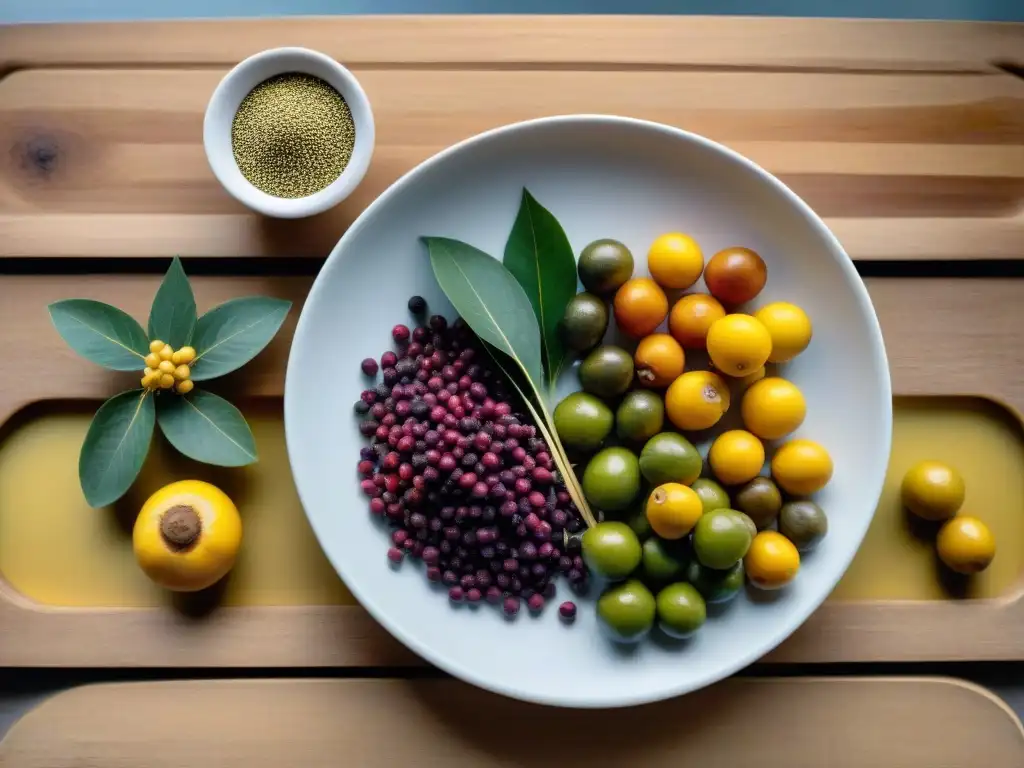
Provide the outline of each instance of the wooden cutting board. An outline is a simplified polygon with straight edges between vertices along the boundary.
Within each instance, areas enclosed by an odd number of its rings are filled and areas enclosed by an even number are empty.
[[[0,743],[0,765],[4,768],[158,768],[322,766],[525,767],[614,766],[736,768],[1019,768],[1024,764],[1024,730],[1016,716],[995,696],[971,683],[939,678],[734,679],[681,699],[622,711],[570,711],[522,704],[451,681],[308,680],[196,681],[94,685],[59,693],[20,720]]]

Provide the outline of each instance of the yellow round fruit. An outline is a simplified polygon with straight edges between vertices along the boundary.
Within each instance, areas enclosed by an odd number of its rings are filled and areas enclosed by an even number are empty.
[[[995,540],[989,528],[979,519],[969,516],[956,516],[945,523],[939,533],[936,542],[938,554],[942,562],[953,571],[963,574],[974,574],[987,568],[994,558],[996,549]]]
[[[774,302],[759,309],[753,316],[767,328],[773,345],[767,361],[774,363],[788,362],[802,352],[810,343],[812,336],[812,325],[810,319],[800,307],[787,302]]]
[[[726,315],[725,309],[718,300],[707,294],[689,294],[679,299],[672,308],[669,317],[669,329],[672,336],[686,349],[706,349],[706,341],[708,330],[713,323]]]
[[[762,443],[755,435],[743,430],[729,430],[716,437],[709,450],[708,457],[709,464],[716,479],[724,485],[738,485],[746,483],[759,475],[765,463],[765,452]]]
[[[666,483],[655,488],[648,498],[645,509],[647,520],[655,534],[664,539],[677,540],[687,535],[693,528],[703,513],[703,504],[697,493],[690,488],[679,483]]]
[[[211,484],[194,479],[172,483],[156,491],[144,504],[133,528],[133,549],[140,568],[157,584],[174,591],[196,591],[211,586],[225,576],[234,565],[242,538],[242,523],[236,506],[226,494]]]
[[[768,377],[754,383],[744,392],[741,404],[741,413],[744,425],[752,433],[765,440],[777,440],[791,433],[803,423],[806,415],[806,402],[801,392],[793,383],[778,377]]]
[[[682,374],[670,385],[665,395],[666,412],[671,422],[680,430],[703,430],[714,426],[728,409],[730,404],[730,393],[724,380],[715,373],[707,371],[693,371]]]
[[[704,266],[703,254],[698,244],[690,236],[680,233],[674,232],[661,235],[652,244],[648,253],[648,268],[653,279],[661,286],[671,289],[687,289],[701,277]]]
[[[766,529],[755,536],[744,558],[744,569],[748,578],[753,585],[762,589],[778,589],[790,583],[796,576],[800,567],[800,555],[795,545],[779,532]]]
[[[797,496],[805,496],[815,493],[827,484],[833,473],[833,462],[826,449],[814,441],[803,439],[794,439],[783,444],[776,452],[771,463],[771,473],[776,482],[784,491]]]
[[[964,501],[965,495],[965,484],[961,475],[952,467],[941,462],[926,459],[914,465],[904,476],[901,486],[901,496],[903,505],[912,513],[926,520],[937,521],[947,520],[957,514]]]
[[[682,374],[685,366],[685,357],[683,349],[671,335],[658,333],[644,337],[639,343],[634,355],[634,362],[637,379],[644,386],[655,388],[666,387]]]
[[[729,376],[741,377],[751,373],[765,364],[771,352],[772,346],[771,337],[762,323],[750,315],[740,314],[730,314],[714,322],[709,329],[707,337],[707,348],[711,361],[716,369]]]
[[[622,285],[615,294],[613,305],[614,314],[617,326],[624,333],[634,338],[639,338],[651,334],[665,319],[668,313],[668,301],[663,289],[649,277],[632,278]]]

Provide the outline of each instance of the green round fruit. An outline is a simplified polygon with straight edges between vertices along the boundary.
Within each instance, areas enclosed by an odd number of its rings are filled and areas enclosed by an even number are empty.
[[[634,259],[628,248],[620,242],[612,239],[599,239],[587,245],[581,253],[578,263],[579,278],[586,290],[599,295],[611,295],[623,284],[632,277],[634,266]]]
[[[597,603],[597,614],[600,626],[608,637],[617,642],[630,643],[638,641],[647,635],[654,623],[656,612],[656,602],[654,596],[639,580],[633,579],[613,585],[602,593]]]
[[[796,501],[785,504],[782,508],[778,520],[779,531],[794,544],[799,552],[807,552],[813,550],[827,534],[828,528],[827,518],[823,510],[817,505],[809,501]]]
[[[561,326],[562,335],[569,348],[578,352],[588,350],[599,344],[607,329],[609,320],[609,311],[605,302],[593,294],[584,292],[576,295],[567,303]]]
[[[553,419],[556,431],[562,443],[571,448],[586,451],[593,451],[598,449],[611,432],[615,420],[612,411],[604,402],[592,395],[582,392],[577,392],[569,395],[556,406],[553,415]]]
[[[720,484],[713,480],[706,478],[699,478],[692,483],[691,488],[696,492],[702,503],[704,513],[719,509],[729,508],[731,503],[728,494]]]
[[[735,507],[750,517],[758,530],[763,530],[769,527],[778,515],[782,507],[782,495],[774,481],[766,477],[756,477],[741,488],[735,495]]]
[[[603,398],[614,398],[626,392],[632,382],[634,374],[634,365],[632,357],[626,350],[612,345],[603,345],[592,351],[582,362],[579,368],[579,379],[585,391]]]
[[[742,559],[726,570],[716,570],[705,566],[693,559],[688,566],[686,575],[687,579],[701,594],[707,603],[721,603],[730,600],[737,595],[744,585],[744,569]]]
[[[663,432],[654,436],[645,444],[640,456],[640,469],[646,479],[655,486],[670,482],[688,485],[696,481],[700,474],[703,462],[697,449],[683,436],[674,432]]]
[[[624,520],[629,527],[634,531],[640,541],[645,541],[653,535],[652,529],[646,515],[645,502],[631,507],[626,514]]]
[[[694,586],[684,581],[668,585],[657,594],[656,607],[659,628],[672,638],[682,639],[692,636],[704,623],[707,617],[705,600]]]
[[[623,441],[644,442],[659,432],[663,426],[665,410],[662,397],[649,390],[636,390],[626,394],[616,412],[615,419],[617,434]]]
[[[587,529],[581,537],[582,555],[588,567],[596,574],[610,580],[624,579],[634,571],[642,560],[642,551],[640,543],[632,529],[624,523],[616,521],[605,521]]]
[[[656,536],[647,539],[642,546],[642,571],[645,582],[653,586],[661,586],[683,577],[687,563],[687,559],[684,554],[683,548],[675,544],[671,544]]]
[[[588,463],[583,473],[582,489],[588,502],[599,509],[610,512],[625,510],[633,503],[640,489],[640,471],[637,457],[627,449],[619,447],[609,447],[598,452]]]
[[[730,509],[720,509],[704,515],[698,521],[694,529],[693,538],[694,551],[698,560],[707,567],[722,570],[730,568],[744,557],[753,539],[750,523],[740,513]]]

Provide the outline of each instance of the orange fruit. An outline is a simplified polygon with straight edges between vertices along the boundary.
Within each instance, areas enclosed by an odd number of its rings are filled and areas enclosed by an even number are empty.
[[[741,404],[741,413],[744,424],[749,431],[765,440],[777,440],[791,433],[802,424],[806,415],[806,404],[803,394],[793,383],[778,377],[767,377],[751,385],[744,393]]]
[[[755,435],[743,430],[729,430],[716,437],[709,450],[708,461],[715,477],[724,485],[740,485],[748,482],[759,475],[765,463],[765,452],[762,443]]]
[[[643,386],[655,388],[666,387],[684,372],[685,358],[683,349],[672,336],[661,332],[644,337],[639,343],[634,355],[634,361],[637,378]]]
[[[788,302],[774,302],[759,309],[754,315],[767,328],[772,339],[772,352],[768,358],[769,362],[778,363],[786,362],[797,356],[809,345],[812,335],[811,321],[801,308]]]
[[[776,452],[771,462],[771,473],[773,478],[782,489],[791,495],[802,496],[813,494],[825,486],[833,475],[833,462],[827,451],[819,444],[810,440],[794,439],[783,444]]]
[[[744,569],[750,582],[761,589],[778,589],[791,582],[796,576],[800,567],[800,555],[795,545],[779,532],[766,529],[756,535],[744,558]]]
[[[660,235],[652,244],[648,253],[648,268],[653,279],[661,286],[671,289],[687,289],[700,278],[704,265],[703,254],[698,244],[690,236],[677,232]]]
[[[653,332],[666,318],[668,311],[668,300],[663,290],[650,278],[641,277],[631,279],[622,285],[615,294],[613,307],[616,323],[621,331],[635,338],[640,338]]]
[[[752,316],[744,314],[730,314],[714,322],[708,332],[707,345],[709,356],[714,367],[729,376],[740,377],[753,373],[765,364],[771,352],[771,338],[766,328]]]
[[[670,482],[659,486],[652,492],[647,501],[645,511],[647,520],[656,535],[667,540],[677,540],[687,535],[703,514],[703,505],[699,496],[689,487],[679,483]]]
[[[666,412],[671,422],[680,430],[700,430],[707,429],[715,425],[730,406],[730,393],[724,380],[715,373],[707,371],[691,371],[681,375],[670,385],[665,395]]]
[[[755,251],[741,247],[731,247],[718,252],[708,262],[704,272],[705,282],[711,294],[727,306],[735,306],[749,301],[756,297],[765,286],[767,279],[767,271],[765,263]]]
[[[672,336],[686,349],[706,349],[706,339],[709,328],[716,321],[727,314],[719,301],[710,295],[697,293],[684,296],[675,303],[669,317],[669,329]]]

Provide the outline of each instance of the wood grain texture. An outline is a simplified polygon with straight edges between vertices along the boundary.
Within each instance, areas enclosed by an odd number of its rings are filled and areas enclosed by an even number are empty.
[[[50,609],[29,603],[0,582],[0,666],[380,666],[419,663],[358,607],[235,607],[219,609],[200,622],[163,609]],[[1024,326],[1020,322],[1021,281],[1010,279],[877,279],[866,281],[886,340],[895,394],[923,395],[970,394],[998,399],[1019,416],[1024,413]],[[796,662],[1024,659],[1024,584],[1022,580],[1003,598],[962,601],[830,601],[766,660]],[[105,276],[7,276],[0,278],[0,327],[19,331],[0,334],[0,359],[19,363],[0,367],[0,423],[31,402],[53,398],[103,399],[128,380],[128,374],[114,374],[81,362],[53,330],[45,310],[46,303],[73,295],[113,302],[138,318],[144,316],[160,278],[156,276],[109,275]],[[192,280],[201,310],[232,297],[257,293],[291,298],[298,305],[273,343],[238,377],[222,380],[234,396],[282,394],[284,367],[298,309],[311,283],[307,278],[235,277],[199,277]]]
[[[1024,763],[1024,730],[1014,713],[993,694],[975,685],[947,678],[811,678],[733,679],[679,699],[626,710],[584,711],[549,709],[510,700],[452,681],[347,680],[220,680],[90,685],[57,694],[23,717],[0,743],[0,764],[6,768],[50,768],[138,766],[149,768],[332,766],[346,764],[344,755],[358,755],[358,766],[504,766],[642,766],[652,768],[686,765],[731,768],[861,768],[868,765],[907,768],[1017,768]],[[771,736],[758,727],[770,711]]]
[[[411,17],[84,25],[0,28],[0,53],[16,71],[0,82],[0,256],[325,256],[360,212],[402,174],[448,145],[503,124],[560,113],[615,113],[676,125],[723,142],[777,174],[821,214],[855,259],[1024,258],[1024,83],[988,64],[1024,49],[1024,25],[777,19],[610,18],[576,17]],[[355,194],[334,210],[302,222],[268,221],[245,210],[222,190],[208,168],[201,144],[202,118],[208,96],[228,67],[255,50],[286,43],[303,44],[326,51],[352,67],[369,94],[377,121],[377,148],[369,173]]]

